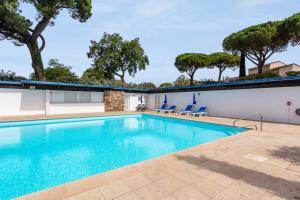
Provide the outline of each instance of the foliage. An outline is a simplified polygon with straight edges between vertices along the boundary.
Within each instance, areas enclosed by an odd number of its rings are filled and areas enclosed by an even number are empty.
[[[137,88],[147,89],[156,88],[156,85],[154,83],[150,82],[143,82],[141,83],[136,85],[136,89]]]
[[[104,79],[112,79],[117,75],[123,83],[126,71],[130,76],[134,76],[139,70],[144,70],[149,63],[148,57],[146,56],[144,51],[139,42],[139,38],[134,39],[129,41],[125,40],[117,33],[111,34],[104,33],[103,37],[99,42],[91,41],[91,45],[89,48],[88,57],[93,59],[93,66],[101,69],[104,73]]]
[[[203,80],[197,81],[197,84],[207,84],[216,83],[218,82],[212,79],[205,79]]]
[[[115,80],[115,82],[111,84],[114,85],[130,88],[146,89],[156,88],[156,85],[154,83],[150,82],[143,82],[139,84],[135,83],[124,83],[119,80]]]
[[[26,80],[26,78],[25,77],[16,75],[16,73],[11,71],[8,71],[0,70],[0,81],[13,81]]]
[[[287,72],[286,75],[289,76],[296,76],[300,75],[300,71],[289,71],[291,72]]]
[[[262,74],[257,74],[248,76],[241,78],[238,79],[241,80],[250,80],[261,79],[268,78],[272,78],[281,77],[277,74],[273,73],[264,73]]]
[[[186,77],[184,75],[180,75],[173,83],[174,86],[185,86],[190,85],[190,80]]]
[[[159,88],[163,88],[174,87],[173,83],[163,83],[159,85]]]
[[[79,82],[79,78],[78,77],[75,73],[70,70],[73,69],[69,66],[66,66],[61,63],[56,59],[50,59],[48,63],[49,66],[45,69],[45,75],[46,81],[55,82],[75,83],[77,83]],[[35,74],[31,74],[31,79],[36,80]]]
[[[210,54],[210,62],[209,66],[218,68],[219,70],[218,82],[222,81],[221,80],[222,73],[227,69],[229,68],[234,70],[238,66],[240,61],[240,57],[229,53],[223,52],[218,52]]]
[[[260,74],[262,73],[262,69],[265,63],[274,53],[278,52],[282,52],[286,50],[289,41],[281,37],[278,31],[278,28],[281,22],[268,22],[261,24],[252,26],[245,29],[236,33],[234,33],[224,39],[223,44],[224,49],[228,51],[239,52],[245,52],[245,56],[253,63],[258,66],[258,73]]]
[[[45,29],[48,25],[54,25],[54,20],[59,14],[63,9],[67,10],[72,18],[77,20],[81,22],[85,22],[91,15],[91,0],[21,0],[1,0],[0,9],[0,41],[5,39],[10,40],[17,46],[26,45],[30,52],[32,60],[32,66],[34,70],[36,76],[38,80],[45,80],[44,73],[43,64],[41,56],[41,53],[45,46],[45,40],[42,34]],[[21,2],[22,3],[32,4],[36,11],[36,15],[35,18],[36,22],[34,27],[34,22],[24,16],[20,7]],[[38,43],[38,38],[41,38],[42,43],[39,47]]]
[[[300,43],[300,13],[297,13],[290,17],[289,17],[282,21],[282,22],[279,26],[279,32],[282,38],[290,41],[292,45],[299,45]]]
[[[190,85],[193,85],[194,83],[194,77],[195,73],[198,69],[208,67],[209,63],[210,63],[209,56],[205,54],[197,53],[184,53],[186,54],[182,54],[176,57],[175,65],[178,70],[183,73],[183,72],[187,73],[190,78]]]
[[[105,82],[104,77],[104,73],[102,69],[103,68],[96,67],[93,67],[86,69],[80,79],[80,82],[84,84],[103,84]]]

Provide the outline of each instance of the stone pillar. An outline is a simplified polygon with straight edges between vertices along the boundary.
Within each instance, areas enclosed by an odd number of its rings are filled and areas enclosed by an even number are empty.
[[[105,112],[111,112],[120,111],[124,111],[124,91],[117,91],[111,90],[108,90],[104,91],[104,96]]]

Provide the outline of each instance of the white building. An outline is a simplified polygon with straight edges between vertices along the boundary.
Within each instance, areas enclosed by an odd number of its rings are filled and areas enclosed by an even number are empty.
[[[300,66],[296,64],[286,64],[280,61],[276,61],[276,62],[269,63],[264,65],[263,69],[263,73],[272,73],[276,74],[280,76],[286,76],[288,72],[300,72]],[[249,75],[254,75],[258,73],[258,67],[254,67],[247,70]]]
[[[184,109],[186,105],[192,104],[193,93],[195,94],[197,103],[195,107],[206,106],[210,116],[214,116],[232,118],[241,118],[251,114],[260,113],[263,115],[265,121],[296,124],[300,124],[300,116],[296,114],[296,110],[300,108],[300,77],[286,77],[284,78],[277,78],[235,82],[199,85],[171,88],[143,89],[122,88],[104,85],[89,85],[29,81],[11,82],[0,82],[0,117],[19,116],[41,116],[65,114],[92,113],[98,113],[108,111],[136,111],[136,106],[142,102],[150,109],[159,108],[163,102],[166,94],[168,98],[168,106],[175,105],[179,109]],[[252,119],[258,119],[254,115]]]

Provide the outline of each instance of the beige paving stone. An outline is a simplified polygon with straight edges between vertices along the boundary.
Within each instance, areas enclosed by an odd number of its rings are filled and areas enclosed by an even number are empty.
[[[170,195],[165,191],[162,189],[157,185],[153,183],[134,191],[140,199],[147,200],[160,200]]]
[[[184,169],[184,165],[183,167],[177,157],[173,155],[169,155],[166,159],[166,157],[162,159],[159,160],[159,166],[167,172],[169,173],[173,173],[180,170]]]
[[[253,197],[247,196],[249,195],[244,194],[238,190],[234,187],[228,187],[228,188],[224,190],[220,193],[218,194],[213,198],[211,199],[216,200],[260,200]]]
[[[140,169],[138,170],[148,178],[153,181],[156,181],[167,177],[171,175],[165,171],[162,167],[154,166],[155,167],[151,167],[144,169]]]
[[[141,200],[136,194],[132,192],[133,193],[128,193],[115,198],[113,199],[116,200]]]
[[[214,197],[219,193],[225,189],[226,188],[213,182],[207,179],[203,178],[192,184],[191,183],[191,187],[199,191],[203,194],[209,197]]]
[[[209,157],[202,155],[196,156],[192,154],[188,154],[184,155],[176,155],[177,159],[178,159],[177,164],[179,166],[183,169],[187,169],[194,168],[196,166],[200,166],[205,165],[205,163],[209,161]]]
[[[190,184],[195,182],[200,178],[197,176],[198,175],[190,171],[186,170],[181,170],[179,171],[178,171],[173,174],[171,174],[180,180],[187,184]]]
[[[249,184],[247,182],[241,181],[239,181],[229,186],[230,187],[234,190],[236,190],[243,194],[247,195],[249,197],[256,199],[261,199],[264,194],[268,191],[263,188],[255,185]]]
[[[166,191],[170,193],[172,193],[187,186],[188,185],[178,179],[174,177],[170,176],[171,177],[164,178],[154,183],[156,184],[160,187]]]
[[[98,175],[79,180],[66,184],[66,189],[68,196],[74,195],[90,190],[103,185],[107,184],[108,182],[107,178],[102,174]]]
[[[275,195],[269,194],[264,194],[266,195],[262,196],[260,200],[286,200],[286,198],[282,198]]]
[[[167,197],[162,200],[179,200],[177,199],[176,198],[172,196],[169,196]]]
[[[224,187],[225,187],[229,185],[235,181],[235,179],[233,179],[227,176],[220,173],[212,173],[212,174],[206,177],[209,180],[215,183]]]
[[[104,196],[103,195],[99,189],[96,189],[92,190],[78,194],[79,195],[72,196],[68,198],[64,199],[67,200],[105,200]]]
[[[266,175],[269,175],[275,177],[280,177],[284,178],[286,177],[288,172],[290,171],[284,168],[274,165],[273,165],[269,163],[262,163],[258,165],[257,165],[255,169],[255,171],[260,172]]]
[[[280,179],[280,180],[276,182],[272,185],[270,193],[279,197],[289,199],[300,199],[300,182],[296,181],[292,181],[284,179]]]
[[[204,178],[211,175],[211,174],[214,172],[204,167],[202,168],[203,167],[198,167],[197,165],[197,167],[186,169],[196,175],[200,178]]]
[[[134,190],[144,186],[151,183],[151,180],[141,173],[137,173],[133,175],[126,178],[122,179],[122,183],[124,184],[132,190]]]
[[[167,163],[161,164],[161,168],[163,168],[163,170],[169,174],[172,174],[177,172],[178,171],[186,169],[181,167],[183,166],[176,165],[176,162],[175,164],[171,162],[168,164]]]
[[[41,200],[39,199],[48,200],[58,200],[63,199],[68,197],[65,184],[60,186],[54,187],[49,189],[37,192],[27,195],[17,198],[19,200]]]
[[[290,162],[286,161],[282,159],[275,158],[270,156],[267,156],[268,159],[264,162],[266,163],[274,165],[278,167],[284,168],[288,168],[290,166]]]
[[[236,158],[234,162],[235,165],[239,167],[241,167],[245,169],[255,169],[260,163],[254,160],[248,159],[247,156],[248,155],[250,154],[242,154],[244,155],[239,156],[241,155],[236,156]]]
[[[290,170],[300,173],[300,165],[291,164],[288,168]]]
[[[158,159],[150,159],[152,160],[148,160],[141,162],[137,163],[133,165],[135,169],[138,169],[136,170],[141,171],[149,169],[156,168],[160,167],[160,163]]]
[[[271,123],[264,123],[264,132],[250,131],[197,146],[175,153],[136,164],[99,175],[80,180],[24,196],[16,199],[40,200],[47,199],[51,200],[62,199],[100,199],[104,196],[105,200],[114,199],[147,199],[182,200],[195,199],[199,200],[212,198],[218,200],[254,200],[259,199],[264,200],[297,199],[300,192],[300,156],[300,126]],[[194,120],[231,125],[234,119],[229,119],[213,117],[201,117]],[[63,118],[89,116],[98,116],[128,114],[136,113],[117,112],[115,113],[105,113],[74,115],[63,115],[49,116],[53,118],[58,117]],[[249,158],[249,154],[267,157],[267,161],[256,161]],[[46,118],[43,116],[30,116],[34,119]],[[16,119],[32,119],[27,116],[23,117],[16,117]],[[179,117],[175,115],[167,115],[171,117]],[[245,124],[250,122],[245,120]],[[12,118],[3,120],[11,120]]]
[[[111,182],[125,178],[134,174],[137,172],[136,168],[133,166],[130,166],[122,168],[122,170],[118,170],[118,169],[110,171],[107,172],[103,174],[107,179],[108,180]]]
[[[124,184],[120,181],[115,181],[115,182],[99,187],[100,190],[104,196],[106,200],[110,200],[122,195],[131,191],[131,190],[128,186]]]
[[[206,200],[210,199],[210,198],[201,193],[195,189],[191,187],[187,186],[189,187],[186,187],[172,194],[176,199],[181,200]]]

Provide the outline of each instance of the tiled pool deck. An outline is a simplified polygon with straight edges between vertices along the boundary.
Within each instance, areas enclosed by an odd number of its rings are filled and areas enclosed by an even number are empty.
[[[276,200],[283,199],[300,200],[300,126],[270,123],[264,123],[264,128],[262,132],[251,130],[244,133],[185,150],[179,152],[112,171],[38,192],[18,198],[19,199],[64,199],[73,200],[77,199],[120,200],[202,200],[210,199],[219,200]],[[194,119],[197,120],[232,125],[233,119],[210,117],[203,117]],[[127,113],[108,113],[104,115],[121,114],[129,114]],[[10,120],[21,120],[21,118],[10,118]],[[42,116],[32,117],[32,119],[43,118]],[[71,117],[69,115],[51,117]],[[166,116],[179,117],[173,114]]]

